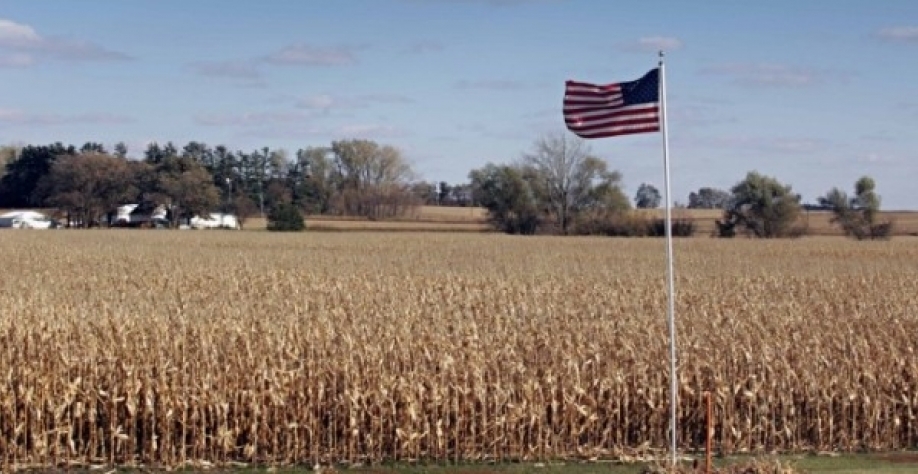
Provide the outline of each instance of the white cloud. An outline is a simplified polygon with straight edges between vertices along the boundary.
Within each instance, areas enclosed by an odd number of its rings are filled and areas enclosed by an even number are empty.
[[[918,43],[918,26],[899,26],[895,27],[889,27],[881,29],[877,32],[877,36],[885,40],[903,42],[914,42]]]
[[[620,45],[620,49],[627,51],[638,52],[656,52],[661,50],[666,51],[672,51],[681,49],[683,45],[682,41],[675,37],[653,36],[640,38],[636,41],[629,43],[624,43]]]
[[[96,44],[82,40],[59,37],[41,36],[35,29],[28,25],[17,23],[11,20],[0,18],[0,52],[6,50],[7,54],[0,56],[0,66],[11,67],[26,67],[42,60],[96,61],[122,60],[131,59],[127,54],[110,50]]]
[[[8,45],[13,44],[23,45],[26,44],[33,44],[41,42],[41,38],[33,28],[27,25],[17,23],[7,19],[0,18],[0,44]]]

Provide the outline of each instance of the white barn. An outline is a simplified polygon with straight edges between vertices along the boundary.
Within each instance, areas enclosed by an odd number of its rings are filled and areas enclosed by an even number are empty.
[[[55,221],[41,213],[33,211],[13,211],[0,215],[0,228],[27,229],[47,229],[57,227]]]
[[[193,229],[219,229],[217,228],[238,230],[241,228],[235,215],[231,214],[217,213],[211,213],[205,217],[196,216],[190,219],[189,226]]]

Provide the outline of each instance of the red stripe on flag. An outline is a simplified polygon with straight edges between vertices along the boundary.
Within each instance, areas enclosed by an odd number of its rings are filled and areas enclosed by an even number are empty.
[[[584,138],[598,138],[629,134],[653,132],[660,130],[660,110],[658,102],[627,105],[619,83],[600,85],[568,80],[566,86],[563,107],[565,123],[570,131]]]

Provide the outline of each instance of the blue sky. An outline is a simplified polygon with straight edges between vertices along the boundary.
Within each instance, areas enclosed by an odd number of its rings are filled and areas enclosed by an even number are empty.
[[[778,177],[811,201],[835,185],[850,191],[859,175],[874,176],[886,209],[918,209],[913,183],[918,175],[918,4],[912,0],[737,1],[733,0],[620,2],[595,0],[0,0],[0,143],[127,143],[132,156],[141,153],[147,143],[172,141],[180,147],[192,139],[235,149],[282,148],[289,152],[343,138],[364,138],[399,147],[423,179],[464,183],[470,170],[489,162],[508,163],[522,156],[542,134],[565,130],[561,110],[565,79],[604,83],[636,79],[657,65],[657,50],[665,49],[674,201],[685,202],[689,192],[703,186],[730,187],[752,169]],[[592,151],[622,173],[629,196],[644,181],[663,188],[661,133],[590,140]]]

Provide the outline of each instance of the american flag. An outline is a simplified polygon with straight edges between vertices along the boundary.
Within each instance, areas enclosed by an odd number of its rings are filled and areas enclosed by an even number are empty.
[[[566,84],[563,108],[565,121],[568,129],[582,138],[598,138],[629,134],[660,131],[659,84],[659,69],[654,68],[638,80],[604,85],[599,85],[568,80]]]

